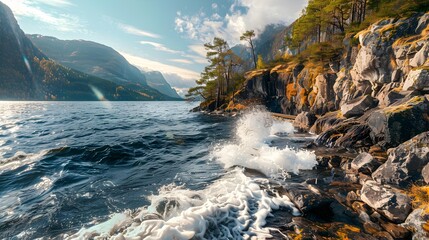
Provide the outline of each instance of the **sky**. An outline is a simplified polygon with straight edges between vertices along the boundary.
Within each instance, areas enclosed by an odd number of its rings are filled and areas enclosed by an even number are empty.
[[[144,70],[153,70],[162,72],[169,83],[179,91],[184,90],[195,85],[195,80],[199,78],[201,72],[208,63],[205,59],[205,51],[203,44],[211,41],[215,36],[225,38],[231,46],[240,43],[239,38],[244,31],[252,29],[258,34],[269,24],[290,24],[297,18],[306,4],[308,0],[0,0],[11,8],[24,32],[30,34],[39,34],[47,36],[53,36],[64,40],[81,39],[97,42],[111,47],[120,53],[131,63]]]

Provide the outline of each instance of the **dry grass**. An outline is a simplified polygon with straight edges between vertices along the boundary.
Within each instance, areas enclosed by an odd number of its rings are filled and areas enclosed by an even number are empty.
[[[418,208],[423,209],[425,214],[429,214],[429,186],[412,186],[412,187],[409,194],[411,197],[413,201],[412,202],[414,208],[416,209]]]
[[[338,234],[339,239],[345,240],[349,240],[348,235],[348,233],[352,232],[356,232],[356,233],[360,232],[360,229],[356,227],[349,225],[345,224],[347,225],[345,225],[337,231],[337,236]]]
[[[405,103],[397,106],[391,106],[384,109],[384,111],[386,114],[390,114],[402,112],[410,109],[417,104],[422,102],[424,101],[424,97],[420,96],[415,96],[417,97],[414,97]]]

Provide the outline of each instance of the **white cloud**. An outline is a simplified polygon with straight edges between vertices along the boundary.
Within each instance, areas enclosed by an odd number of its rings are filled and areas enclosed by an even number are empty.
[[[223,18],[215,14],[207,18],[202,12],[192,16],[177,15],[175,22],[177,31],[185,34],[189,38],[197,40],[204,43],[212,40],[214,36],[222,37],[232,44],[237,44],[242,33],[253,28],[257,34],[262,32],[267,25],[272,24],[291,24],[298,16],[307,3],[307,0],[263,0],[235,0],[227,14]]]
[[[162,44],[156,42],[146,41],[140,41],[140,44],[145,45],[149,45],[153,46],[156,50],[171,53],[175,54],[179,54],[182,52],[174,50],[166,47]]]
[[[189,86],[193,86],[195,81],[200,78],[200,73],[190,70],[174,66],[159,62],[144,58],[126,53],[120,52],[121,56],[122,55],[132,64],[143,70],[147,71],[149,70],[162,72],[166,76],[176,76],[176,78],[183,82],[181,85],[185,83]],[[173,86],[177,86],[175,85],[170,82]],[[167,77],[166,78],[168,81]]]
[[[140,36],[154,38],[161,38],[161,36],[157,34],[146,31],[143,30],[133,26],[125,24],[119,23],[118,24],[119,28],[125,32],[130,34]]]
[[[48,4],[55,7],[61,7],[73,5],[69,1],[63,0],[55,0],[51,1],[45,0],[2,0],[3,3],[9,6],[17,17],[26,17],[34,19],[36,21],[48,24],[48,26],[57,30],[65,32],[72,31],[85,31],[84,26],[82,25],[77,17],[68,14],[58,13],[53,11],[49,12],[42,10],[39,5],[42,3],[44,4]]]
[[[187,47],[192,51],[196,53],[200,56],[204,58],[206,57],[206,55],[207,51],[203,45],[191,45]]]
[[[212,9],[217,9],[218,7],[218,5],[216,3],[212,3],[211,7],[212,5]]]
[[[186,64],[192,64],[193,62],[189,60],[185,59],[168,59],[168,61],[179,63]]]
[[[34,1],[42,3],[48,5],[56,7],[62,7],[73,6],[75,5],[68,0],[34,0]]]

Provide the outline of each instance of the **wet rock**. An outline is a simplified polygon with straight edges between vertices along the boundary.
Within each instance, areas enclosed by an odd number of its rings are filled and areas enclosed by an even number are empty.
[[[351,191],[347,194],[346,198],[348,205],[351,206],[354,201],[358,201],[359,200],[359,196],[355,193],[357,192]]]
[[[388,219],[393,222],[398,223],[404,222],[408,215],[411,211],[411,199],[406,195],[400,192],[400,191],[389,186],[381,185],[374,181],[366,181],[363,186],[361,192],[361,199],[372,208],[380,213]]]
[[[334,147],[357,148],[373,146],[373,142],[370,135],[371,130],[367,124],[360,121],[354,120],[348,120],[350,121],[345,121],[334,126],[321,133],[317,139],[315,140],[315,144],[319,146]]]
[[[372,112],[368,118],[367,123],[371,130],[371,139],[376,143],[387,148],[397,146],[403,142],[408,140],[416,135],[429,130],[429,118],[427,114],[429,107],[428,101],[422,96],[410,96],[386,108]]]
[[[429,88],[429,70],[427,69],[417,69],[419,70],[414,70],[409,73],[407,78],[404,83],[403,88],[404,91],[415,90],[422,90],[426,88]]]
[[[301,217],[294,217],[291,223],[287,224],[285,228],[290,231],[286,233],[290,239],[342,239],[365,240],[373,240],[378,239],[372,236],[361,231],[360,227],[339,222],[326,223],[314,222]]]
[[[378,103],[378,101],[369,95],[367,95],[352,100],[345,104],[341,106],[341,111],[343,115],[344,116],[348,118],[352,117],[361,116],[369,109],[376,107]]]
[[[412,183],[419,180],[424,180],[424,175],[428,172],[427,168],[424,170],[427,172],[422,171],[429,162],[429,131],[416,136],[408,141],[403,143],[396,148],[389,150],[388,160],[375,171],[372,175],[373,179],[380,183],[385,183],[397,185],[401,187],[407,187]]]
[[[381,227],[393,237],[393,238],[398,239],[407,239],[411,234],[409,230],[403,227],[403,226],[388,222],[383,221],[383,222],[380,223]]]
[[[428,232],[424,230],[423,226],[428,225],[429,221],[429,214],[425,213],[423,209],[416,209],[408,216],[405,222],[406,223],[404,223],[400,225],[408,229],[413,232],[413,239],[417,240],[420,239],[427,239],[429,238],[429,234]]]
[[[310,132],[317,134],[319,134],[327,130],[341,122],[345,120],[340,111],[336,111],[334,112],[330,112],[317,119],[313,126],[311,127]]]
[[[356,170],[359,172],[366,174],[370,174],[380,166],[380,164],[371,154],[367,153],[360,153],[351,163],[351,168]]]
[[[313,114],[308,112],[303,112],[296,116],[293,124],[295,128],[299,129],[301,131],[308,131],[313,125],[317,119],[316,115]]]
[[[298,184],[294,183],[295,184],[289,184],[285,186],[286,191],[287,195],[294,204],[298,208],[304,213],[307,213],[317,209],[319,211],[323,211],[323,209],[329,209],[329,205],[333,200],[326,196],[321,193],[318,189],[311,185],[302,184]]]
[[[381,240],[394,240],[394,238],[387,232],[383,232],[385,231],[376,233],[373,235],[376,239]]]

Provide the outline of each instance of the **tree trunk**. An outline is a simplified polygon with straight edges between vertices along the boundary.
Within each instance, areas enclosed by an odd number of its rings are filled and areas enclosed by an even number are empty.
[[[256,70],[257,66],[257,61],[255,52],[253,42],[251,38],[250,41],[249,40],[251,46],[252,54],[254,63],[254,67]]]

